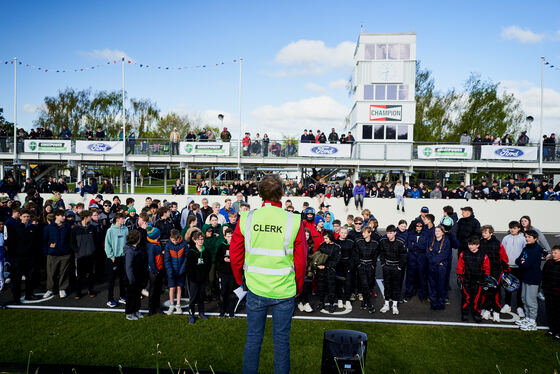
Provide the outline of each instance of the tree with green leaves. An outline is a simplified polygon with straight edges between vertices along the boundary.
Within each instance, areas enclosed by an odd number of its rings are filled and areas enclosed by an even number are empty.
[[[130,98],[131,108],[128,118],[133,127],[137,129],[139,139],[140,138],[145,138],[148,133],[155,127],[157,122],[160,118],[160,111],[157,107],[156,104],[147,99],[138,99]]]
[[[71,88],[66,88],[65,90],[59,91],[58,95],[51,97],[45,97],[44,103],[39,112],[39,118],[35,121],[36,127],[44,127],[49,124],[54,135],[57,136],[65,125],[72,132],[72,136],[77,138],[81,133],[81,125],[89,113],[90,98],[91,90],[83,90],[77,91]]]

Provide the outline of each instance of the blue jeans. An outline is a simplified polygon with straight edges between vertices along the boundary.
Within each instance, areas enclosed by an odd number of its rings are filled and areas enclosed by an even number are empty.
[[[284,299],[275,299],[258,296],[249,290],[247,294],[246,311],[247,309],[247,324],[246,345],[244,351],[243,374],[249,374],[258,373],[260,351],[264,333],[268,309],[271,308],[273,324],[274,364],[274,373],[279,374],[290,373],[290,347],[289,343],[292,317],[295,305],[295,297]]]

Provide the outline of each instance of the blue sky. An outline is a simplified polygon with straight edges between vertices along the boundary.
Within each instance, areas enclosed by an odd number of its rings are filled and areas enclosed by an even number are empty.
[[[344,81],[351,75],[353,47],[362,24],[366,32],[417,32],[417,56],[423,66],[432,70],[438,89],[460,88],[471,71],[501,83],[518,96],[527,112],[539,122],[540,55],[560,65],[560,3],[556,1],[541,1],[538,6],[521,1],[421,2],[381,2],[372,0],[345,2],[315,1],[255,2],[149,2],[145,1],[89,2],[54,1],[50,2],[4,2],[2,9],[4,16],[0,58],[2,62],[17,56],[22,62],[50,69],[71,69],[101,64],[102,68],[78,73],[47,73],[22,67],[18,68],[18,123],[25,128],[31,127],[44,97],[53,95],[65,87],[99,90],[117,90],[121,88],[121,65],[105,65],[106,61],[124,54],[138,63],[160,66],[184,66],[225,63],[219,67],[178,71],[145,70],[133,65],[126,65],[126,88],[129,96],[154,100],[163,113],[174,111],[186,113],[217,125],[217,113],[226,113],[225,123],[236,133],[238,128],[238,99],[239,65],[231,61],[243,56],[242,130],[267,132],[272,136],[283,134],[299,134],[302,127],[341,129],[352,103],[344,87]],[[560,130],[560,70],[545,69],[545,132]],[[0,69],[0,104],[8,120],[13,120],[13,66],[1,64]]]

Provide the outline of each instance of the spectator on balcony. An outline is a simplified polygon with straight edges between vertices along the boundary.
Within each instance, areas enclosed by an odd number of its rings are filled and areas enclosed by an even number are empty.
[[[529,141],[529,137],[526,134],[528,133],[525,131],[523,131],[518,139],[517,144],[519,146],[524,146],[528,145]]]
[[[555,135],[553,132],[550,136],[543,140],[543,150],[546,156],[544,159],[546,161],[554,161],[555,157],[555,153],[556,143]]]
[[[222,132],[220,133],[220,137],[223,143],[224,142],[230,142],[231,140],[231,133],[226,129],[228,128],[224,127]]]
[[[255,139],[251,145],[251,149],[250,153],[254,155],[260,155],[261,151],[261,145],[259,141]]]
[[[324,133],[319,130],[317,130],[317,137],[316,135],[315,143],[326,143],[327,139]]]
[[[300,143],[308,143],[308,133],[306,129],[304,129],[304,131],[300,138]]]
[[[101,141],[105,139],[105,133],[102,129],[101,126],[98,126],[95,135],[95,139],[97,140],[101,140]]]
[[[250,133],[248,132],[246,132],[244,137],[242,140],[243,152],[243,156],[249,156],[250,152],[251,144]]]
[[[171,190],[172,195],[184,195],[185,193],[185,188],[180,179],[176,179],[176,181]]]
[[[262,144],[263,156],[264,157],[268,157],[270,139],[269,138],[267,134],[265,133],[263,136]]]
[[[86,129],[86,130],[84,134],[84,136],[86,139],[87,140],[93,140],[94,136],[93,131],[91,129],[87,128]]]
[[[349,144],[353,145],[355,143],[355,139],[351,132],[349,131],[346,137],[346,143]]]
[[[315,143],[315,139],[316,139],[315,135],[313,134],[313,130],[309,129],[308,136],[308,143]]]
[[[29,139],[39,139],[39,136],[37,131],[34,130],[36,129],[31,129],[29,135]]]
[[[484,139],[482,138],[480,133],[479,132],[473,140],[474,156],[475,161],[476,160],[480,160],[481,156],[481,147],[484,143]]]
[[[328,138],[329,143],[334,144],[338,143],[339,139],[339,137],[335,130],[335,128],[332,128]]]
[[[506,134],[501,141],[501,145],[510,146],[514,145],[513,144],[512,140],[509,134]]]
[[[292,141],[293,140],[288,140],[288,141],[285,147],[285,153],[286,157],[292,156],[295,155],[296,151],[296,148]]]
[[[203,142],[207,141],[208,140],[208,136],[206,128],[203,128],[200,133],[199,131],[198,137],[198,141]]]
[[[50,129],[50,125],[46,125],[44,130],[42,138],[45,139],[52,139],[54,135]]]
[[[188,142],[192,142],[196,141],[196,133],[195,135],[194,130],[191,129],[187,135],[186,136],[185,140]]]
[[[171,155],[179,154],[179,151],[180,135],[176,127],[175,127],[171,133],[170,135]]]
[[[501,140],[500,137],[498,137],[494,139],[492,144],[495,145],[499,145],[501,144]]]
[[[65,124],[64,126],[63,124],[62,129],[58,136],[61,139],[66,140],[70,140],[72,136],[72,134],[70,130],[69,130]]]
[[[341,144],[345,144],[346,142],[346,135],[344,134],[342,134],[340,138],[340,142]]]
[[[280,157],[281,153],[281,148],[280,144],[279,144],[275,141],[273,141],[271,146],[270,147],[270,151],[274,156],[279,157]]]
[[[134,154],[135,152],[135,145],[136,141],[135,132],[133,131],[131,131],[127,141],[127,149],[126,154],[130,154],[130,153]]]
[[[213,131],[209,129],[207,132],[207,140],[210,142],[214,142],[216,141],[216,137]]]
[[[460,144],[463,145],[470,145],[471,143],[471,138],[465,130],[460,138]]]
[[[0,151],[3,152],[7,152],[7,140],[8,136],[7,132],[4,127],[5,126],[0,126]]]

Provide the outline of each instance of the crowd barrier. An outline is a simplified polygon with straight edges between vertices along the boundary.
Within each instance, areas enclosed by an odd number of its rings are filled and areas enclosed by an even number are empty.
[[[433,199],[405,199],[405,213],[396,210],[396,199],[365,198],[363,207],[370,210],[379,222],[379,227],[383,228],[390,224],[396,224],[401,219],[405,219],[409,222],[419,215],[421,207],[427,206],[435,217],[438,223],[442,217],[442,208],[447,205],[452,206],[460,218],[461,214],[461,207],[472,206],[476,218],[483,224],[492,224],[497,232],[506,232],[510,221],[519,220],[521,216],[526,215],[530,216],[534,226],[546,233],[560,233],[560,201],[543,201],[475,200],[453,199],[449,200]],[[200,203],[205,196],[211,205],[215,200],[222,204],[227,197],[235,201],[235,196],[221,196],[181,195],[159,194],[123,194],[117,193],[112,195],[104,194],[104,199],[112,200],[113,196],[118,196],[123,204],[128,197],[135,198],[135,207],[138,213],[144,206],[145,198],[149,196],[154,199],[173,201],[177,202],[180,210],[185,206],[189,197]],[[325,203],[330,205],[329,209],[344,225],[348,214],[358,215],[361,211],[355,210],[353,198],[347,208],[342,198],[325,199]],[[284,197],[283,201],[290,199],[298,212],[305,201],[309,202],[310,206],[317,209],[319,204],[317,198],[301,197]],[[65,204],[83,202],[86,206],[95,195],[87,195],[83,198],[78,194],[62,194]],[[262,200],[258,197],[248,197],[248,202],[252,209],[262,206]],[[25,194],[21,193],[17,196],[21,202],[25,199]],[[53,196],[49,194],[40,194],[46,200]]]

